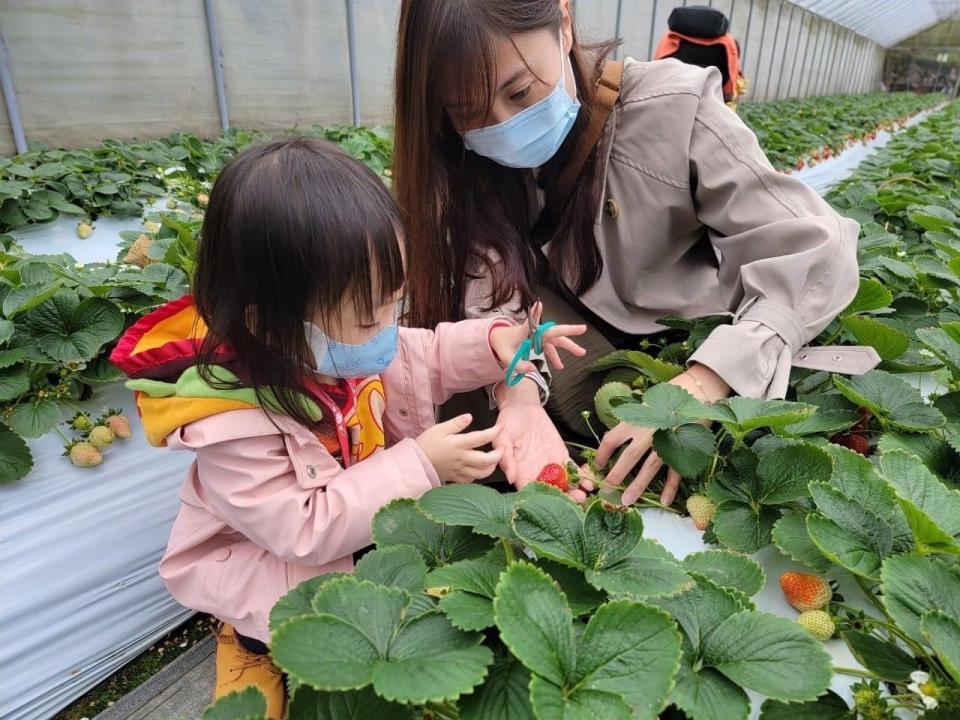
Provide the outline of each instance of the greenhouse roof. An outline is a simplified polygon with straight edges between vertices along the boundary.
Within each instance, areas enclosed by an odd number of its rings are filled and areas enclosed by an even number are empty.
[[[795,0],[795,4],[851,30],[886,47],[890,47],[943,21],[960,16],[960,0]]]

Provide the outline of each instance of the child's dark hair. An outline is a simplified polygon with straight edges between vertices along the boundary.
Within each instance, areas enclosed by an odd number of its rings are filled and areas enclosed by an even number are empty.
[[[254,387],[262,404],[311,427],[316,424],[300,400],[305,369],[313,360],[305,339],[303,322],[319,312],[326,327],[337,326],[343,301],[350,297],[359,314],[371,319],[377,307],[397,294],[404,282],[401,223],[397,207],[383,183],[370,170],[330,142],[300,136],[263,143],[244,150],[225,166],[213,186],[202,228],[193,287],[196,308],[209,329],[197,356],[201,376],[210,385],[223,387],[209,368],[217,363],[217,348],[224,347],[236,354],[245,385]]]

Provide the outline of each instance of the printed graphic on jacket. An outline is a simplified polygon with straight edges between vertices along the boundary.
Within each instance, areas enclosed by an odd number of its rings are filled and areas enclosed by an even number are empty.
[[[188,295],[163,306],[141,318],[123,335],[109,360],[130,377],[127,387],[134,391],[137,405],[149,443],[163,447],[169,435],[180,427],[210,416],[235,410],[262,408],[264,404],[251,387],[242,383],[243,369],[229,348],[219,348],[215,354],[216,364],[210,367],[211,375],[227,388],[210,386],[201,376],[195,358],[208,330],[194,307],[192,296]],[[319,422],[318,439],[338,461],[347,465],[367,458],[385,445],[382,417],[385,406],[383,385],[379,377],[348,380],[329,393],[317,382],[307,382],[308,393],[300,397],[309,415]],[[268,393],[265,399],[266,406],[276,408]],[[349,447],[349,457],[343,458],[344,445]],[[334,394],[342,394],[341,403],[334,400]]]

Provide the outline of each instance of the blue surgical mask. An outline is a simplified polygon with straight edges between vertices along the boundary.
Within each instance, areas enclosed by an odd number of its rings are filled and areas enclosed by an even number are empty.
[[[565,88],[563,68],[566,61],[563,52],[562,33],[559,38],[560,44],[561,74],[556,86],[550,95],[501,123],[467,131],[462,136],[465,147],[502,165],[514,168],[537,168],[554,156],[566,138],[576,119],[580,106],[579,102],[570,98]]]
[[[384,328],[371,338],[362,344],[347,344],[332,339],[313,323],[304,322],[306,339],[316,361],[315,371],[320,374],[338,378],[362,378],[369,377],[382,373],[392,362],[396,354],[398,342],[398,328],[396,322]]]

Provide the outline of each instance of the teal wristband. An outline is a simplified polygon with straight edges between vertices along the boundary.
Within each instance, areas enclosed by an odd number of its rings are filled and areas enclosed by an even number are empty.
[[[549,321],[539,325],[534,333],[532,338],[528,338],[523,341],[512,359],[505,373],[505,382],[510,387],[517,385],[525,375],[516,373],[516,367],[520,362],[528,360],[532,351],[538,354],[543,353],[542,339],[545,332],[557,324],[553,321]]]

